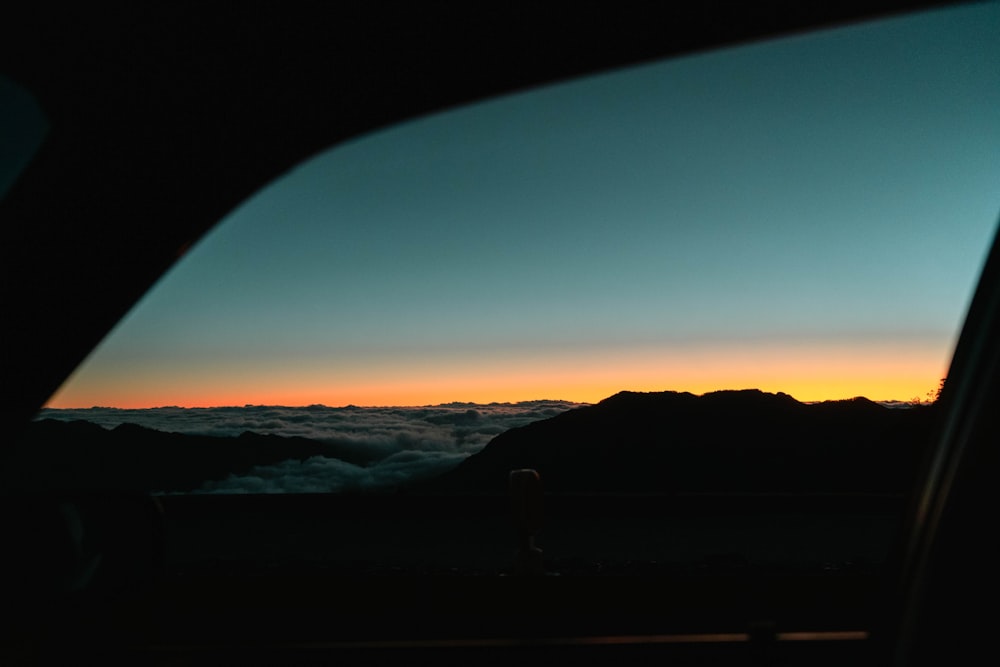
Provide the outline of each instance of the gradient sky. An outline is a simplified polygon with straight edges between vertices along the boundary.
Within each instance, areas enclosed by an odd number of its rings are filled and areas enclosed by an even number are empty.
[[[925,397],[943,376],[1000,210],[1000,3],[985,3],[674,59],[539,89],[412,121],[325,151],[278,179],[234,211],[155,286],[48,403],[50,407],[266,405],[420,405],[456,401],[511,401],[546,398],[593,402],[624,389],[705,391],[754,387],[812,401],[866,395],[875,400]]]

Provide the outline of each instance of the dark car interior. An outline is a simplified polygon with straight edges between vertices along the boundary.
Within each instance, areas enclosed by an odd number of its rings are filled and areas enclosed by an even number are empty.
[[[154,495],[111,492],[55,493],[3,489],[1,664],[114,663],[172,665],[237,664],[544,663],[581,660],[619,664],[958,664],[991,654],[998,594],[997,547],[989,532],[996,498],[1000,345],[1000,251],[992,248],[964,323],[911,492],[900,497],[873,497],[845,506],[819,496],[795,511],[872,531],[892,527],[874,560],[836,568],[750,568],[725,556],[694,569],[573,557],[573,533],[583,531],[623,544],[653,533],[663,516],[766,529],[788,518],[787,506],[773,499],[544,495],[526,472],[509,495],[454,498],[345,495]],[[6,461],[44,403],[141,296],[213,225],[264,185],[320,151],[359,135],[434,111],[610,68],[954,4],[883,0],[821,7],[792,2],[628,3],[336,3],[224,9],[176,5],[107,8],[40,3],[5,11],[0,31],[0,73],[30,94],[44,118],[44,138],[1,196],[2,409]],[[352,562],[351,543],[378,539],[393,534],[384,547],[405,560],[407,543],[435,556],[408,569]],[[545,571],[531,560],[534,536],[562,561]]]

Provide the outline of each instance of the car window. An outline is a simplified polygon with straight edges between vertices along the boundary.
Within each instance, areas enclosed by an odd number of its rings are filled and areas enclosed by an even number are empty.
[[[252,492],[397,491],[413,481],[431,483],[515,427],[515,448],[542,436],[528,425],[546,420],[548,442],[598,433],[608,442],[685,441],[699,437],[696,418],[734,424],[723,410],[762,411],[865,397],[873,406],[896,407],[932,401],[946,372],[954,342],[997,220],[996,175],[1000,169],[1000,55],[991,30],[1000,16],[994,3],[917,14],[658,62],[528,91],[411,121],[332,148],[277,179],[229,215],[162,279],[51,399],[38,418],[88,422],[119,435],[114,464],[93,472],[94,484],[120,485],[131,474],[129,442],[176,457],[142,479],[155,492]],[[795,490],[826,481],[833,471],[807,473],[783,451],[753,458],[771,472],[755,485],[714,466],[731,432],[718,430],[719,447],[688,480],[620,473],[567,490],[743,490]],[[640,401],[665,391],[654,412],[675,425],[647,439],[650,426],[606,426],[609,419],[634,420]],[[551,489],[562,483],[555,453],[533,462]],[[553,418],[603,405],[603,412],[582,430]],[[819,429],[811,416],[781,437],[790,441]],[[739,428],[773,433],[774,425],[747,420]],[[730,402],[709,407],[688,397]]]
[[[3,148],[0,152],[0,198],[3,198],[40,147],[48,130],[47,122],[44,115],[33,96],[18,84],[0,73],[0,144]]]

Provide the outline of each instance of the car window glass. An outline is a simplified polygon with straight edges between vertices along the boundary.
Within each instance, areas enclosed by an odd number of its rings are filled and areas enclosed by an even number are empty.
[[[420,118],[330,149],[275,180],[222,221],[143,299],[50,401],[39,417],[88,420],[108,429],[130,422],[161,431],[232,438],[245,433],[316,439],[287,458],[273,453],[233,470],[207,455],[203,472],[177,463],[177,478],[157,477],[152,490],[236,492],[388,490],[450,470],[502,432],[625,392],[751,390],[808,403],[864,396],[887,405],[934,398],[997,219],[996,175],[1000,169],[1000,52],[993,37],[999,6],[987,4],[933,12],[715,51],[593,76]]]
[[[40,147],[48,129],[46,119],[37,102],[31,94],[9,78],[0,74],[0,148],[0,199],[5,195]]]

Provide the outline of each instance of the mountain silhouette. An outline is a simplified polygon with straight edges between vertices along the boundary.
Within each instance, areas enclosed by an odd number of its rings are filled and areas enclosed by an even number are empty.
[[[434,493],[506,493],[508,471],[531,467],[539,472],[547,493],[901,493],[908,488],[934,420],[933,405],[894,410],[863,398],[805,405],[784,393],[772,394],[754,390],[712,392],[701,396],[674,392],[645,393],[621,392],[590,406],[583,407],[500,434],[483,449],[443,475],[413,486],[414,491]]]
[[[452,494],[505,494],[509,470],[529,467],[539,471],[546,493],[900,493],[907,490],[936,415],[933,405],[891,409],[862,398],[806,405],[785,394],[745,390],[712,392],[708,394],[620,392],[594,405],[582,407],[499,434],[486,447],[443,475],[402,486],[404,492]],[[246,432],[237,437],[220,437],[164,432],[126,423],[109,430],[89,422],[46,419],[31,423],[0,472],[4,488],[34,491],[194,491],[208,482],[249,473],[255,467],[322,456],[364,466],[379,458],[351,447],[308,439]],[[480,416],[472,410],[447,418],[456,424],[473,422]]]
[[[237,437],[219,437],[163,432],[126,422],[110,430],[83,420],[69,422],[45,418],[30,424],[0,474],[4,487],[42,492],[49,490],[90,491],[190,491],[200,488],[206,481],[223,479],[232,474],[247,474],[254,466],[271,465],[292,459],[304,460],[314,456],[337,458],[361,466],[373,461],[355,449],[300,437],[287,437],[246,432]]]

